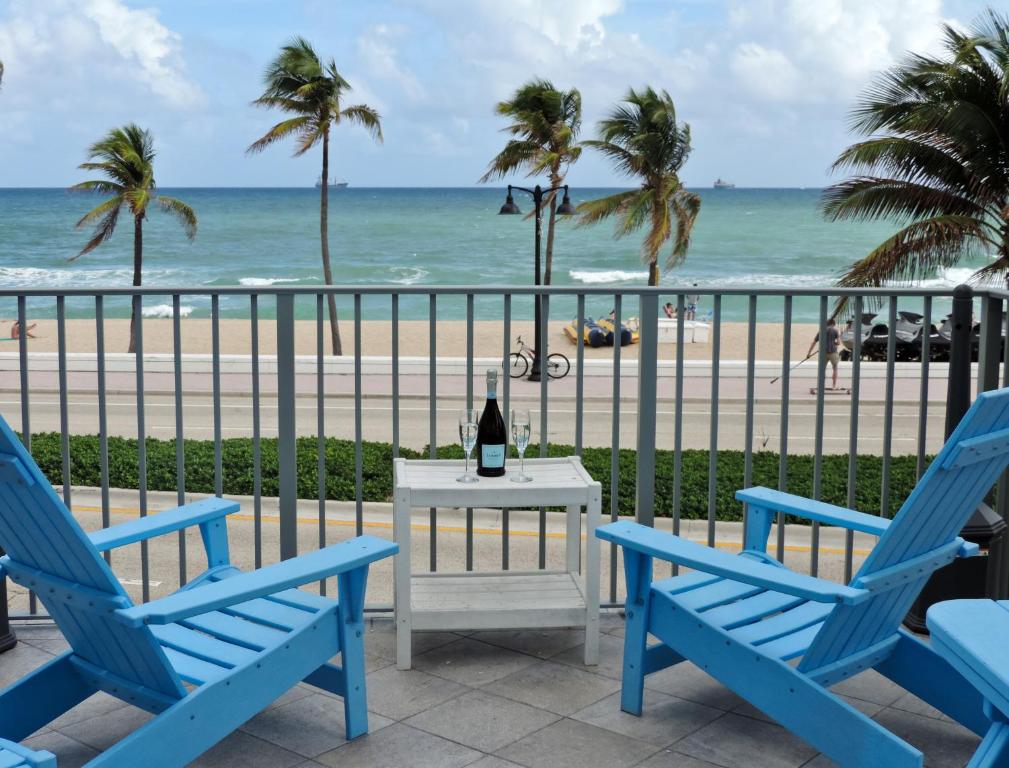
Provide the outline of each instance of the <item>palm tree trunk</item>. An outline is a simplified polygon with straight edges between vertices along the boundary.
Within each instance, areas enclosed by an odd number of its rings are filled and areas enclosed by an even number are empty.
[[[323,135],[323,152],[320,212],[320,227],[322,259],[325,285],[333,285],[332,273],[329,250],[328,227],[329,134],[327,129]],[[338,356],[342,355],[342,345],[339,330],[336,303],[334,294],[328,294],[328,303],[332,348],[333,355]]]
[[[648,277],[648,286],[658,286],[659,282],[659,270],[656,258],[649,262]]]
[[[134,217],[134,252],[133,275],[133,286],[139,287],[142,283],[142,253],[143,247],[142,218],[141,214]],[[131,302],[131,312],[130,335],[128,353],[135,353],[136,335],[135,327],[137,319],[135,312],[135,303]]]
[[[547,234],[543,280],[543,285],[550,285],[552,278],[552,261],[555,232],[557,203],[556,202],[556,192],[551,195]],[[555,173],[551,173],[551,186],[556,187],[562,183],[563,178]]]

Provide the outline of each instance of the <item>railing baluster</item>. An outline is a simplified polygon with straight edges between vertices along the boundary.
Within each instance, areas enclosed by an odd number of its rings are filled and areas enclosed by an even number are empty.
[[[672,533],[679,536],[682,516],[681,506],[682,498],[682,435],[683,413],[684,371],[684,329],[686,305],[684,294],[677,294],[676,360],[675,377],[673,486]],[[675,577],[679,572],[679,564],[673,563],[670,570]]]
[[[822,492],[822,474],[825,396],[827,353],[827,324],[828,296],[820,296],[818,331],[817,374],[816,415],[814,433],[813,499],[819,500]],[[813,521],[811,531],[810,574],[814,576],[818,575],[820,529],[818,521]]]
[[[399,458],[400,440],[399,378],[399,295],[394,292],[391,296],[391,360],[392,368],[391,372],[392,412],[392,441],[394,458]]]
[[[584,428],[584,405],[583,401],[584,389],[584,329],[585,307],[585,294],[579,294],[577,298],[576,325],[577,332],[576,351],[576,384],[575,407],[575,454],[581,457],[583,448]]]
[[[474,294],[467,294],[466,299],[466,409],[473,409],[474,343]],[[467,571],[473,571],[474,522],[472,506],[465,509],[466,521],[466,542],[465,567]],[[503,417],[508,427],[510,415],[506,407]],[[509,371],[506,367],[503,371],[503,378],[507,379]]]
[[[355,446],[355,528],[357,536],[363,535],[363,446],[362,389],[362,330],[361,307],[362,297],[360,293],[354,293],[354,380],[355,402],[354,414]]]
[[[926,296],[924,300],[922,326],[919,407],[919,420],[917,442],[916,478],[920,478],[925,469],[929,386],[930,348],[930,332],[932,321],[932,297]]]
[[[896,334],[895,330],[897,315],[897,296],[891,296],[889,308],[885,397],[883,420],[883,449],[881,491],[880,500],[880,516],[889,517],[890,480],[892,441],[894,386],[896,347]]]
[[[68,509],[72,509],[71,500],[71,465],[68,408],[65,305],[65,298],[62,294],[57,299],[57,318],[59,398],[61,433],[61,459],[62,463],[63,499]]]
[[[720,344],[722,295],[715,295],[713,302],[713,313],[711,373],[711,385],[709,437],[707,533],[708,546],[714,547],[716,539],[717,494],[718,435],[719,413]]]
[[[851,509],[856,509],[857,455],[857,447],[859,412],[860,370],[862,347],[862,326],[863,304],[862,296],[856,296],[854,300],[852,365],[851,378],[851,392],[849,429],[847,496],[847,506]],[[854,532],[846,529],[845,536],[844,569],[844,582],[849,583],[852,577],[853,564]]]
[[[780,405],[779,444],[779,465],[778,488],[783,491],[787,491],[788,450],[788,427],[790,390],[792,313],[793,306],[792,295],[785,295],[784,300],[783,327],[783,343],[781,384],[782,390]],[[784,515],[780,513],[777,516],[777,537],[776,556],[778,560],[783,562],[785,543],[785,522]]]
[[[177,503],[180,507],[185,503],[186,487],[184,435],[181,330],[181,296],[175,293],[172,297],[173,350],[175,441]],[[178,531],[179,577],[180,586],[187,584],[187,548],[185,531]]]
[[[28,340],[26,317],[26,299],[25,295],[19,295],[17,305],[19,329],[18,343],[19,357],[21,421],[22,441],[29,454],[32,450],[32,441],[30,417],[30,394],[27,344]],[[37,598],[34,591],[29,591],[29,613],[33,616],[37,614]],[[4,584],[4,595],[6,599],[6,576],[0,582]]]
[[[138,468],[139,514],[141,518],[147,517],[147,474],[144,369],[142,295],[136,293],[133,297],[133,311],[135,319],[135,366]],[[150,580],[149,543],[146,539],[141,542],[141,578],[143,603],[150,601]]]
[[[253,436],[252,440],[253,456],[254,535],[255,563],[257,569],[262,566],[262,497],[261,450],[260,390],[259,345],[258,294],[252,293],[250,299],[251,339],[250,343],[252,362],[251,371]]]
[[[436,355],[437,339],[436,327],[437,319],[437,296],[434,292],[429,297],[429,457],[434,460],[437,456],[437,359]],[[437,510],[434,506],[429,511],[429,546],[430,572],[437,572]]]
[[[650,526],[654,526],[656,451],[657,376],[658,337],[658,296],[653,293],[640,295],[639,321],[638,368],[636,498],[635,513],[637,522]],[[618,325],[615,332],[621,331]]]
[[[323,294],[316,294],[316,370],[317,450],[318,544],[319,550],[326,547],[326,525],[327,471],[325,427],[325,378],[324,355],[325,329],[325,303]],[[320,594],[327,595],[327,586],[325,578],[319,581]]]
[[[295,328],[294,313],[295,295],[291,293],[281,293],[276,295],[277,309],[276,325],[277,329],[276,346],[277,356],[278,493],[280,548],[280,559],[285,560],[295,557],[298,551],[297,532],[297,491],[295,383]]]
[[[98,403],[99,443],[99,458],[102,528],[108,528],[111,522],[110,515],[110,494],[107,415],[107,394],[104,323],[104,297],[96,294],[95,301],[97,391]],[[112,564],[112,551],[106,551],[104,556],[107,563]]]
[[[621,348],[619,331],[622,317],[622,295],[618,293],[614,297],[613,324],[614,329],[612,387],[611,457],[610,470],[610,517],[613,522],[618,521],[619,511],[619,468],[620,422],[621,372]],[[617,546],[610,543],[610,587],[609,602],[616,602],[617,592]]]
[[[755,393],[755,362],[757,295],[750,295],[748,302],[747,347],[746,389],[746,406],[744,436],[744,468],[743,487],[748,489],[752,484]],[[745,542],[748,523],[747,505],[744,505],[743,527],[743,542]]]
[[[223,467],[222,444],[221,403],[221,391],[219,301],[219,294],[213,294],[211,298],[212,324],[212,380],[213,402],[214,458],[215,463],[214,474],[215,495],[219,497],[223,496]]]
[[[503,297],[503,337],[502,366],[503,374],[502,379],[503,401],[505,418],[510,418],[510,358],[511,352],[510,345],[511,323],[511,295],[506,293]],[[510,509],[506,507],[502,509],[502,570],[509,570],[510,564],[510,556],[509,523]]]
[[[539,449],[540,457],[547,457],[549,444],[548,421],[548,393],[549,371],[548,357],[549,353],[548,335],[549,321],[549,294],[543,294],[538,297],[541,310],[541,316],[540,337],[537,341],[537,347],[541,363],[540,372],[540,444]],[[546,508],[541,506],[539,510],[539,521],[538,560],[540,569],[546,569]]]

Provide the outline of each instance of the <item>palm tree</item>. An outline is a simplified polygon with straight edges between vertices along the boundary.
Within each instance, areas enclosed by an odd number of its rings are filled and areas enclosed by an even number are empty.
[[[975,273],[975,280],[1009,276],[1009,19],[990,10],[965,33],[944,27],[944,52],[937,56],[912,55],[880,76],[852,112],[852,128],[868,137],[842,151],[832,168],[851,170],[855,175],[825,190],[823,208],[830,219],[895,220],[901,228],[849,268],[838,283],[844,286],[880,286],[893,279],[914,280],[932,276],[936,270],[965,260],[995,255],[993,260]]]
[[[641,91],[630,89],[622,104],[616,107],[598,126],[600,139],[583,142],[612,160],[617,170],[626,175],[641,178],[641,187],[582,204],[577,208],[581,216],[580,225],[592,224],[616,214],[618,221],[615,236],[619,238],[637,230],[648,223],[648,231],[642,246],[643,261],[649,266],[648,285],[659,285],[658,255],[663,246],[672,236],[675,221],[675,236],[666,268],[671,270],[685,259],[693,227],[701,205],[700,197],[684,188],[678,175],[691,150],[689,124],[677,123],[675,107],[669,93],[648,87]]]
[[[560,91],[548,80],[537,79],[530,81],[519,88],[510,100],[499,102],[496,107],[497,114],[511,119],[512,123],[503,130],[515,138],[510,139],[503,150],[493,158],[481,182],[510,175],[521,168],[527,169],[527,177],[548,173],[551,187],[562,186],[567,170],[579,157],[581,148],[576,141],[581,122],[581,96],[578,90]],[[556,219],[556,191],[545,198],[549,211],[545,257],[544,284],[551,284],[553,249]]]
[[[78,228],[91,224],[95,225],[94,234],[74,260],[92,251],[111,237],[124,206],[134,220],[133,286],[142,285],[143,225],[150,204],[155,203],[180,221],[188,238],[192,240],[196,234],[198,224],[196,214],[190,206],[178,199],[157,194],[153,170],[155,154],[153,137],[150,132],[131,123],[122,127],[113,129],[89,148],[89,160],[78,167],[83,170],[100,172],[108,178],[81,182],[71,187],[71,191],[85,191],[112,195],[85,215],[75,224]],[[129,352],[135,352],[135,314],[131,313],[131,323]]]
[[[296,141],[295,157],[300,156],[321,142],[322,146],[322,167],[320,191],[320,227],[323,270],[325,285],[333,284],[328,240],[329,146],[331,127],[345,121],[365,127],[376,141],[382,141],[380,117],[374,109],[366,105],[342,106],[342,100],[351,87],[339,73],[333,59],[324,64],[312,46],[304,38],[296,37],[285,45],[267,68],[264,78],[264,93],[252,104],[272,108],[278,108],[295,115],[278,123],[248,148],[248,152],[258,152],[283,138],[294,137]],[[333,355],[342,355],[335,298],[331,293],[328,298]]]

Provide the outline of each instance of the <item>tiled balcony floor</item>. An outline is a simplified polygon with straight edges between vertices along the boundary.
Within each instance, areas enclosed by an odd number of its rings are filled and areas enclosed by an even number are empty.
[[[394,668],[394,630],[390,620],[374,619],[366,636],[371,733],[349,744],[344,738],[341,701],[304,686],[294,689],[193,764],[207,768],[286,768],[290,766],[349,768],[507,768],[512,765],[533,768],[680,768],[825,767],[833,764],[692,666],[682,665],[649,677],[643,718],[619,712],[619,681],[623,626],[617,616],[603,620],[602,663],[597,669],[582,666],[581,631],[480,632],[469,635],[434,633],[415,636],[414,671],[400,672]],[[866,673],[836,688],[859,708],[926,753],[926,765],[944,768],[964,765],[979,742],[975,736],[875,673]],[[97,695],[28,740],[26,745],[55,752],[60,768],[78,767],[145,721],[149,715],[102,694]],[[20,645],[0,658],[0,687],[8,684],[66,647],[57,629],[50,626],[19,627]]]

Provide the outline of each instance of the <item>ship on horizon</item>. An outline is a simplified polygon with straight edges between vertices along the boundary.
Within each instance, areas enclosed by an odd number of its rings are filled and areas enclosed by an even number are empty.
[[[714,189],[734,189],[736,185],[732,183],[719,178],[715,180],[713,185]]]
[[[349,182],[339,179],[334,179],[329,185],[330,188],[346,188],[349,186]],[[322,187],[323,183],[321,175],[320,175],[315,184],[315,187],[318,188]]]

